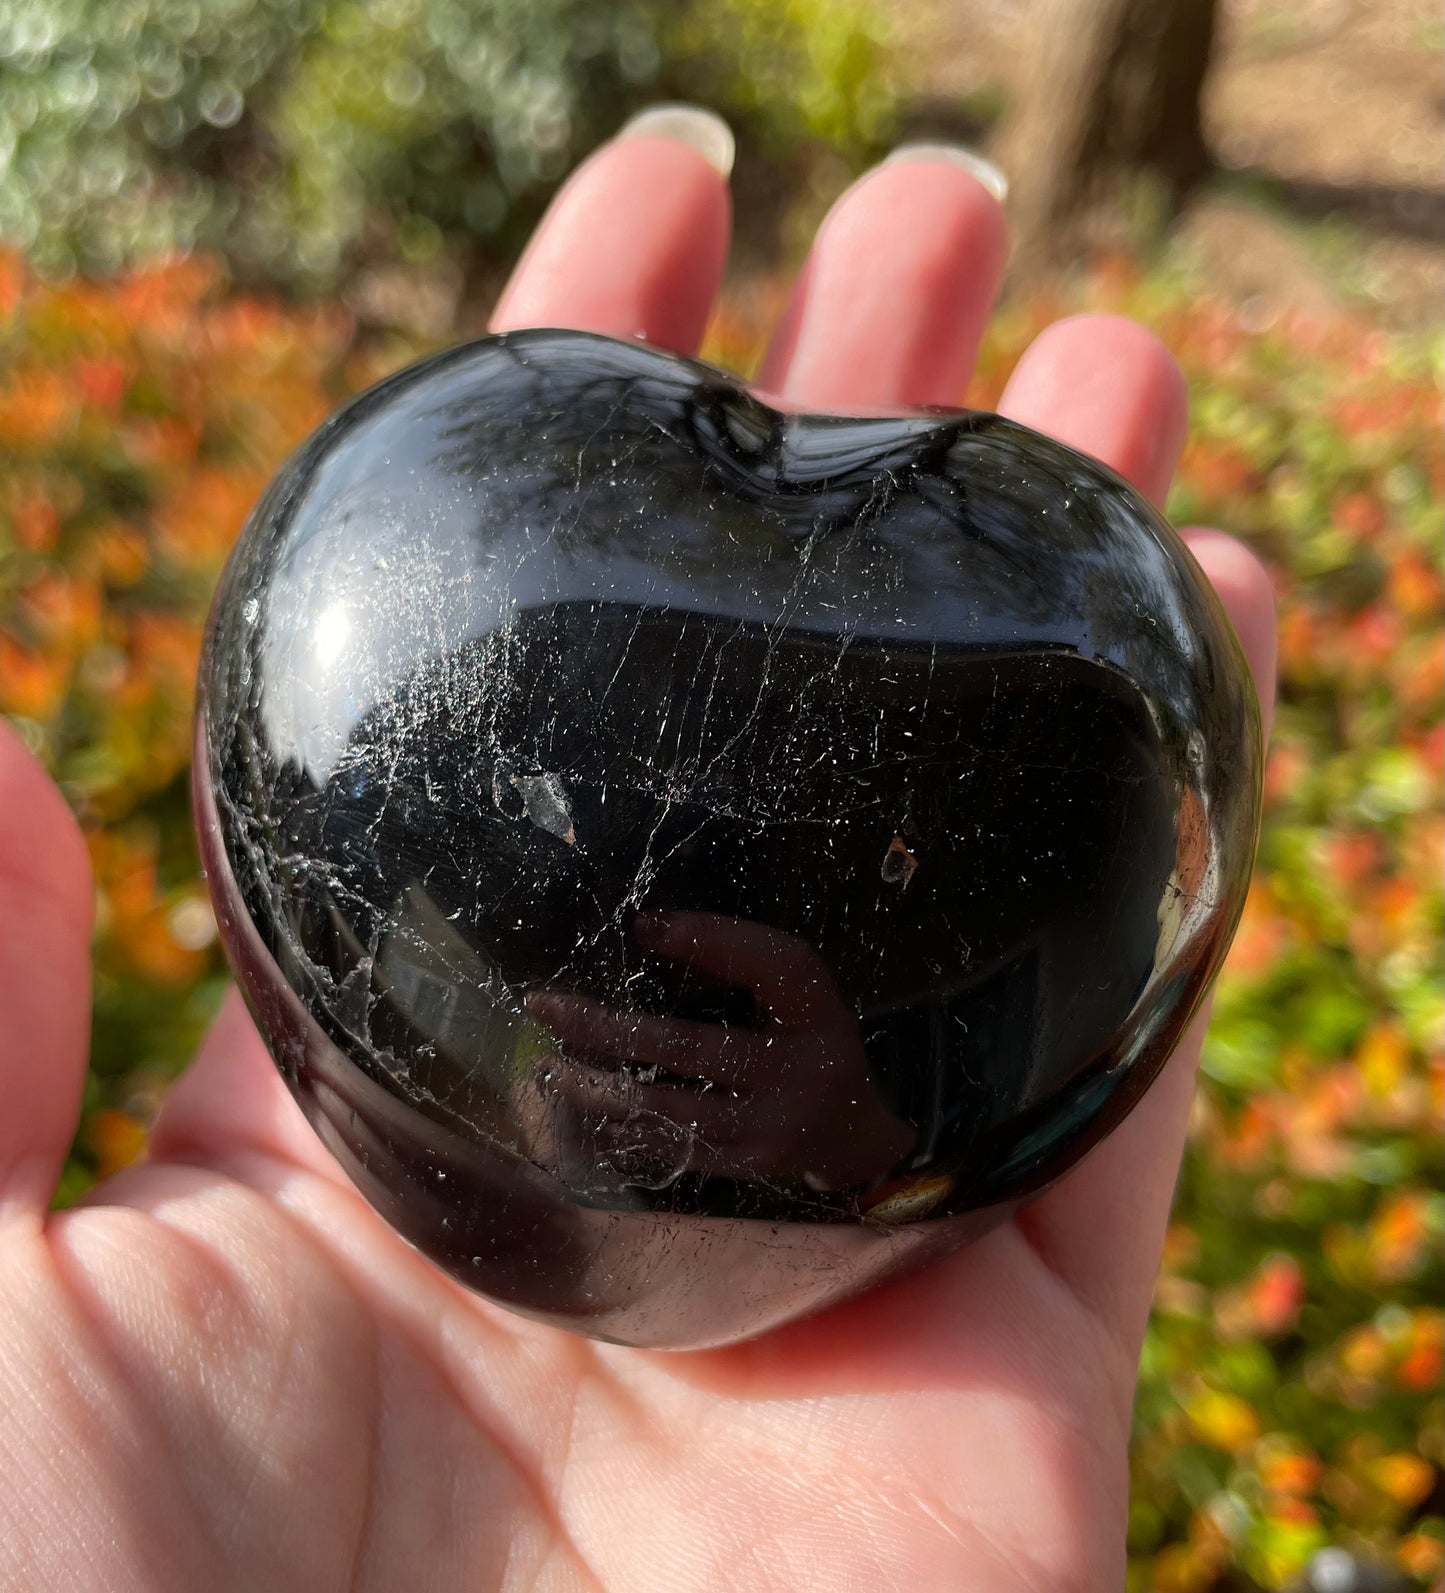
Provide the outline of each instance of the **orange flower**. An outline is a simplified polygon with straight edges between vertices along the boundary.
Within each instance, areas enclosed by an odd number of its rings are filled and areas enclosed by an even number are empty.
[[[13,316],[19,304],[25,283],[25,272],[22,259],[18,252],[10,249],[0,249],[0,316],[8,319]]]
[[[1386,1200],[1373,1217],[1368,1229],[1368,1249],[1373,1272],[1382,1280],[1401,1278],[1412,1272],[1420,1259],[1428,1236],[1427,1215],[1427,1196],[1423,1190],[1411,1190]]]
[[[1429,639],[1403,681],[1402,697],[1411,707],[1437,710],[1445,685],[1445,633]]]
[[[1267,1336],[1280,1334],[1293,1328],[1305,1299],[1306,1289],[1303,1273],[1294,1257],[1284,1254],[1274,1254],[1263,1261],[1247,1288],[1246,1297],[1253,1320],[1259,1332]]]
[[[1384,1375],[1389,1363],[1389,1349],[1383,1337],[1375,1326],[1367,1324],[1353,1331],[1342,1340],[1337,1351],[1340,1366],[1350,1378],[1374,1382]]]
[[[199,660],[202,637],[202,622],[194,617],[150,612],[135,614],[131,627],[132,650],[140,669],[152,678],[175,684],[189,698]]]
[[[150,551],[144,536],[133,527],[121,522],[109,522],[92,532],[87,547],[88,561],[99,579],[114,587],[124,588],[135,585],[145,574],[149,563]]]
[[[1318,1513],[1308,1503],[1301,1499],[1285,1497],[1272,1502],[1269,1514],[1274,1521],[1294,1526],[1307,1526],[1316,1524],[1319,1519]]]
[[[1326,842],[1327,864],[1331,875],[1348,888],[1357,887],[1379,870],[1382,852],[1382,838],[1373,831],[1354,831],[1331,835]]]
[[[37,635],[70,650],[77,650],[93,641],[99,632],[101,615],[100,594],[94,582],[80,575],[70,576],[58,568],[51,568],[34,580],[22,595],[22,611]]]
[[[1445,1544],[1438,1538],[1422,1532],[1415,1532],[1400,1541],[1397,1553],[1401,1568],[1409,1575],[1421,1582],[1440,1577],[1445,1571]],[[1435,1593],[1439,1593],[1438,1584]]]
[[[1377,1099],[1387,1098],[1398,1085],[1409,1063],[1408,1044],[1398,1027],[1392,1024],[1376,1024],[1364,1037],[1355,1054],[1354,1063],[1369,1093]]]
[[[1359,664],[1375,664],[1389,660],[1405,635],[1400,615],[1383,605],[1373,604],[1360,611],[1349,623],[1346,630],[1347,645],[1354,655],[1353,661],[1358,669]]]
[[[1369,1463],[1366,1469],[1369,1481],[1401,1509],[1408,1509],[1423,1500],[1430,1492],[1434,1481],[1434,1468],[1417,1454],[1395,1453],[1379,1457]]]
[[[1385,524],[1385,512],[1378,502],[1364,492],[1355,492],[1339,500],[1334,507],[1334,518],[1339,525],[1362,536],[1372,537],[1382,530]]]
[[[173,415],[128,419],[124,434],[130,453],[142,468],[162,471],[179,469],[192,461],[199,446],[202,428],[195,420],[186,420]]]
[[[1437,724],[1425,735],[1420,744],[1421,759],[1426,768],[1438,777],[1445,773],[1445,724]]]
[[[85,1142],[96,1161],[97,1178],[105,1178],[138,1160],[146,1148],[147,1134],[144,1126],[126,1113],[110,1109],[101,1109],[90,1116],[85,1125]]]
[[[1323,1463],[1309,1450],[1291,1441],[1272,1437],[1262,1441],[1260,1454],[1257,1460],[1257,1470],[1262,1486],[1271,1493],[1300,1498],[1308,1497],[1317,1489],[1324,1470]]]
[[[0,631],[0,711],[40,721],[47,720],[58,711],[68,689],[72,672],[72,658],[58,653],[42,654],[23,647],[7,633]]]
[[[116,359],[81,360],[76,369],[76,381],[87,402],[101,409],[112,409],[120,403],[129,381],[125,367]]]
[[[1335,422],[1350,439],[1359,440],[1367,437],[1392,434],[1408,427],[1419,415],[1422,405],[1420,395],[1407,384],[1386,386],[1364,395],[1351,394],[1340,401],[1334,411]]]
[[[196,976],[205,964],[205,954],[197,947],[180,945],[173,934],[171,903],[160,894],[157,875],[156,837],[142,830],[115,834],[96,834],[91,837],[92,857],[102,904],[101,924],[110,945],[149,980],[162,984],[180,984]]]
[[[1426,1393],[1439,1388],[1445,1372],[1445,1352],[1439,1344],[1419,1343],[1402,1357],[1395,1370],[1396,1379],[1402,1388],[1413,1392]]]
[[[210,568],[218,565],[229,550],[265,484],[264,479],[250,473],[231,473],[212,467],[201,467],[191,472],[157,510],[158,543],[179,563]]]
[[[1363,1085],[1352,1066],[1342,1065],[1329,1068],[1301,1095],[1292,1094],[1281,1102],[1281,1127],[1293,1169],[1306,1176],[1325,1178],[1340,1176],[1351,1162],[1352,1149],[1339,1132],[1354,1121],[1363,1100]]]
[[[1373,893],[1369,908],[1389,933],[1388,942],[1398,942],[1401,931],[1420,903],[1422,882],[1401,875],[1382,882]]]
[[[1276,744],[1270,752],[1265,771],[1264,792],[1266,804],[1272,806],[1288,798],[1297,788],[1310,769],[1310,761],[1302,748],[1287,742]]]
[[[153,264],[122,279],[115,291],[115,304],[130,324],[145,327],[151,335],[173,332],[180,328],[198,303],[219,283],[220,273],[218,263],[196,256],[161,264]]]
[[[1197,434],[1186,447],[1180,463],[1180,475],[1201,494],[1215,500],[1233,499],[1259,491],[1260,477],[1251,460],[1235,445],[1225,440]]]
[[[1204,1389],[1186,1403],[1186,1414],[1191,1430],[1202,1443],[1228,1453],[1238,1454],[1252,1446],[1259,1436],[1259,1419],[1253,1408],[1243,1399],[1222,1390]]]
[[[1261,1171],[1279,1139],[1277,1114],[1270,1098],[1263,1095],[1254,1095],[1243,1104],[1232,1125],[1232,1131],[1221,1138],[1217,1153],[1221,1161],[1239,1171]]]
[[[1250,887],[1241,919],[1228,955],[1229,972],[1249,977],[1257,976],[1273,964],[1291,938],[1291,927],[1280,911],[1266,877],[1256,876]]]
[[[56,545],[60,528],[60,517],[54,505],[47,497],[37,494],[22,500],[13,511],[11,521],[16,539],[20,546],[34,552],[50,552]]]
[[[27,367],[13,372],[0,390],[0,441],[18,449],[32,449],[54,441],[64,430],[72,418],[73,409],[65,381],[58,371],[44,367]]]
[[[1201,1250],[1199,1236],[1195,1230],[1184,1224],[1171,1223],[1166,1233],[1161,1258],[1161,1268],[1175,1272],[1197,1264]]]
[[[1204,1593],[1215,1584],[1218,1571],[1225,1558],[1223,1551],[1213,1545],[1185,1544],[1170,1544],[1155,1557],[1151,1572],[1151,1593]]]
[[[1393,558],[1387,573],[1387,592],[1394,607],[1408,618],[1417,619],[1437,616],[1445,602],[1445,589],[1436,570],[1419,553],[1407,552]]]

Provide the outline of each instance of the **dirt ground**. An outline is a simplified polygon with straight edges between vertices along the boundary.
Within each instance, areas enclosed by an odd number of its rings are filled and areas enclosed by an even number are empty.
[[[1429,330],[1445,325],[1445,27],[1438,0],[1222,0],[1219,39],[1206,95],[1206,128],[1221,170],[1181,215],[1169,245],[1174,257],[1244,304],[1263,323],[1288,307],[1324,312],[1337,305],[1369,305],[1389,326]],[[904,88],[913,132],[939,126],[967,134],[972,117],[983,140],[1028,47],[1031,0],[896,0]]]

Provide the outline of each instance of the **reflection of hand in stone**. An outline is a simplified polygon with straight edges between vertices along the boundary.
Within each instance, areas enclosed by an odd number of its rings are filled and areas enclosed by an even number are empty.
[[[758,1027],[740,1027],[614,1009],[579,995],[543,990],[526,997],[530,1013],[578,1056],[549,1056],[541,1080],[597,1156],[620,1169],[672,1159],[674,1172],[695,1171],[737,1178],[805,1178],[820,1189],[866,1183],[884,1175],[914,1147],[915,1131],[888,1108],[869,1079],[858,1021],[818,953],[802,939],[763,925],[703,912],[639,915],[633,931],[644,948],[663,958],[685,963],[727,986],[750,990],[759,1016]]]

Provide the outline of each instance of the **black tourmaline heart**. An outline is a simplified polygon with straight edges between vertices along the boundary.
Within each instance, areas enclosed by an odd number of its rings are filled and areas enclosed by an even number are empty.
[[[202,673],[196,788],[201,842],[227,950],[281,1071],[331,1153],[394,1226],[455,1277],[516,1310],[607,1339],[672,1347],[727,1342],[812,1310],[958,1246],[1054,1180],[1121,1120],[1158,1072],[1218,967],[1243,901],[1256,835],[1261,757],[1258,709],[1228,620],[1181,543],[1139,496],[1101,466],[995,415],[941,411],[880,420],[780,414],[707,366],[589,335],[543,330],[482,340],[400,373],[333,417],[282,470],[246,528],[217,596]]]

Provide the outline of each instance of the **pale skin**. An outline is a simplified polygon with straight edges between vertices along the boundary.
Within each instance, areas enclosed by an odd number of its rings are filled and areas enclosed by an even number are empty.
[[[971,1593],[1116,1593],[1123,1580],[1128,1428],[1138,1355],[1189,1111],[1203,1018],[1127,1123],[1048,1195],[962,1254],[875,1294],[740,1347],[685,1355],[617,1349],[526,1322],[469,1294],[430,1267],[371,1212],[312,1136],[234,997],[164,1108],[147,1158],[62,1216],[46,1213],[78,1116],[88,1040],[92,883],[79,833],[59,794],[8,729],[0,725],[0,1476],[0,1588],[65,1590],[572,1590],[681,1593],[696,1589],[967,1590]],[[798,407],[843,409],[960,401],[1004,263],[1003,213],[967,171],[935,158],[880,167],[849,189],[824,224],[763,374],[763,385]],[[495,326],[568,325],[694,352],[724,267],[730,212],[724,180],[690,147],[653,135],[604,146],[557,198],[496,310]],[[1023,357],[1000,408],[1110,463],[1159,500],[1185,433],[1185,388],[1171,356],[1145,329],[1109,316],[1056,323]],[[1267,704],[1273,685],[1273,610],[1267,576],[1241,545],[1202,529],[1188,539],[1229,609]]]

